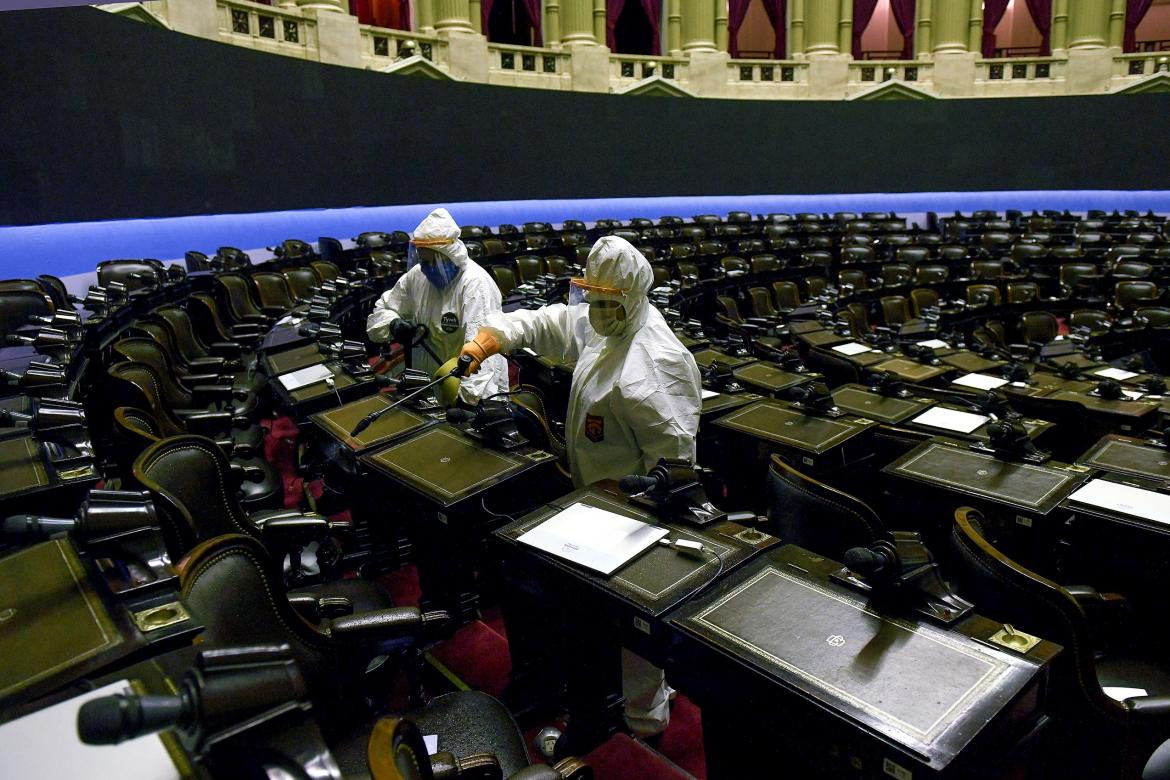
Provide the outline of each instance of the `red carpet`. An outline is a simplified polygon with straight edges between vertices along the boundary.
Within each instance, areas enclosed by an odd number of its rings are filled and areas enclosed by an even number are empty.
[[[450,638],[431,648],[430,655],[471,688],[499,697],[506,687],[511,669],[511,663],[506,639],[481,621],[477,620],[463,626]]]
[[[625,734],[618,734],[582,758],[592,767],[596,777],[608,780],[676,780],[688,778],[687,774],[668,760],[664,756],[643,743]]]

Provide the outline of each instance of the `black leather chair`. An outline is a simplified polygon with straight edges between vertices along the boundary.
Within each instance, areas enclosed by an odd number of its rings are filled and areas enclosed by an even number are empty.
[[[803,304],[797,283],[790,281],[777,281],[772,284],[772,288],[778,310],[782,312],[790,311],[799,307]]]
[[[178,413],[197,411],[229,411],[233,416],[253,420],[262,412],[259,395],[249,387],[236,384],[233,375],[213,373],[186,374],[175,364],[165,348],[152,338],[131,338],[123,338],[113,345],[113,352],[126,361],[148,365],[156,372],[158,380],[157,393],[162,403]]]
[[[1011,282],[1006,285],[1006,293],[1007,303],[1012,304],[1030,302],[1036,300],[1038,293],[1038,288],[1035,282]]]
[[[425,750],[403,740],[410,730],[388,721],[376,728],[362,700],[387,686],[388,680],[376,681],[380,666],[368,663],[388,640],[418,639],[448,621],[445,613],[423,613],[416,607],[397,607],[367,611],[310,622],[281,593],[282,584],[277,567],[258,540],[248,535],[232,534],[212,538],[196,546],[179,565],[182,603],[205,628],[202,637],[205,646],[221,647],[287,643],[304,677],[324,734],[344,776],[396,777],[434,777],[435,766],[457,760],[452,753],[468,760],[469,777],[509,777],[518,780],[586,780],[589,770],[577,761],[565,765],[567,774],[545,767],[530,768],[520,729],[501,703],[481,692],[458,692],[441,696],[407,717],[420,731],[436,734],[443,754],[428,761]],[[445,770],[442,777],[458,777],[458,764]],[[497,763],[498,773],[475,774],[477,766],[489,770]],[[382,762],[382,748],[391,751],[388,762]],[[369,762],[371,749],[379,756],[374,766]]]
[[[1001,302],[1001,298],[999,289],[996,285],[990,284],[972,284],[966,286],[966,300],[968,304],[975,305],[985,305],[998,306]]]
[[[262,311],[277,312],[286,314],[295,308],[305,304],[308,300],[299,300],[293,295],[285,275],[272,271],[259,271],[251,274],[251,280],[255,288],[257,300]]]
[[[244,350],[240,344],[226,340],[221,341],[213,340],[205,342],[197,331],[195,319],[183,308],[172,304],[155,309],[152,315],[170,329],[175,349],[186,364],[193,366],[212,366],[214,361],[223,361],[223,368],[210,369],[225,372],[233,372],[237,383],[258,390],[266,384],[267,379],[258,369],[255,355]]]
[[[1048,757],[1050,776],[1086,778],[1139,778],[1150,756],[1170,735],[1170,674],[1136,658],[1101,656],[1094,640],[1090,618],[1083,606],[1103,598],[1090,589],[1069,590],[1008,559],[984,537],[980,512],[967,507],[957,508],[951,538],[960,593],[974,602],[979,613],[1063,646],[1063,651],[1053,662],[1048,685],[1048,711],[1057,733],[1050,735],[1051,753]],[[1104,694],[1103,686],[1144,687],[1151,695],[1118,702]]]
[[[254,291],[249,277],[241,273],[221,273],[216,276],[216,284],[219,295],[218,299],[224,312],[235,321],[245,323],[253,323],[267,328],[275,318],[285,312],[274,309],[264,311],[254,296]]]
[[[309,300],[321,282],[309,266],[294,266],[281,269],[280,273],[284,278],[293,298],[299,300]],[[371,262],[376,254],[382,254],[383,250],[371,250]],[[392,253],[384,252],[392,256]]]
[[[1112,319],[1108,313],[1102,310],[1094,309],[1076,309],[1070,315],[1068,321],[1069,329],[1089,328],[1091,332],[1106,332],[1112,327]]]
[[[868,546],[886,535],[885,526],[872,508],[859,499],[825,484],[797,470],[773,454],[767,477],[769,531],[786,543],[793,543],[834,560],[843,560],[845,551],[853,547]]]
[[[924,310],[928,308],[937,308],[940,303],[940,298],[937,292],[928,288],[914,288],[910,294],[910,299],[913,315],[916,317],[921,317]]]
[[[1043,345],[1055,340],[1059,332],[1059,324],[1057,318],[1052,314],[1046,311],[1029,311],[1020,316],[1019,329],[1021,337],[1026,343]]]
[[[909,306],[906,297],[898,294],[893,296],[883,296],[880,300],[884,324],[891,327],[899,328],[911,319]]]
[[[503,296],[507,296],[518,284],[515,271],[512,267],[505,265],[491,265],[489,270],[492,277]]]

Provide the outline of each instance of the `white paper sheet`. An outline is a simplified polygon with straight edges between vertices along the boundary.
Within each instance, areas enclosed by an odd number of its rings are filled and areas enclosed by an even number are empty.
[[[925,347],[933,349],[946,348],[951,347],[948,343],[939,339],[932,339],[929,340],[918,342],[919,346]]]
[[[423,735],[423,738],[425,746],[429,755],[433,755],[438,752],[438,735]]]
[[[1008,384],[1008,380],[1002,378],[976,373],[969,373],[954,380],[952,384],[984,390],[992,390]]]
[[[581,503],[576,502],[521,536],[518,540],[562,558],[608,575],[666,535],[668,531],[631,518]]]
[[[1103,686],[1102,689],[1105,694],[1116,701],[1123,701],[1128,698],[1149,696],[1146,689],[1115,686]]]
[[[913,418],[913,422],[923,425],[961,433],[969,434],[987,422],[989,418],[985,416],[936,406]]]
[[[717,397],[720,393],[713,391],[705,389],[701,389],[701,400],[707,400],[711,398]]]
[[[831,348],[837,352],[849,356],[871,351],[869,346],[855,342],[851,342],[834,346]]]
[[[0,753],[3,757],[3,776],[14,778],[85,778],[89,780],[122,780],[129,777],[138,780],[178,780],[180,776],[158,735],[151,735],[127,741],[115,746],[91,746],[82,743],[77,735],[77,714],[82,704],[92,699],[128,691],[130,687],[128,681],[120,681],[60,703],[0,726]]]
[[[1070,499],[1080,503],[1098,507],[1164,524],[1170,524],[1170,495],[1100,479],[1092,479],[1070,495]]]
[[[1093,374],[1103,377],[1123,381],[1140,375],[1137,373],[1111,367],[1097,370]]]
[[[332,371],[324,364],[317,364],[278,376],[277,379],[288,392],[323,381],[333,375]]]
[[[1143,392],[1135,390],[1122,389],[1122,392],[1125,398],[1129,400],[1138,400],[1142,398],[1144,394]]]

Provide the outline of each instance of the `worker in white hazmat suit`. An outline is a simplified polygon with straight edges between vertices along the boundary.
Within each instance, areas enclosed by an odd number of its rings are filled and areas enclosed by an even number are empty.
[[[572,380],[566,426],[569,463],[574,484],[579,487],[604,479],[618,479],[629,474],[644,474],[662,458],[695,460],[701,401],[701,382],[697,363],[646,298],[654,279],[650,264],[635,247],[620,237],[608,236],[597,240],[588,257],[585,278],[571,281],[570,303],[487,316],[486,326],[461,351],[473,358],[472,370],[499,352],[527,347],[543,355],[577,361]],[[623,650],[623,685],[627,703],[626,718],[634,732],[645,737],[662,731],[669,721],[669,705],[662,671],[632,653]]]
[[[407,272],[377,302],[367,320],[367,334],[371,340],[409,343],[418,325],[425,325],[429,333],[423,342],[439,357],[439,363],[420,346],[413,350],[412,365],[432,375],[444,362],[457,357],[464,342],[484,325],[490,312],[501,312],[501,293],[488,273],[469,259],[465,246],[459,237],[460,229],[445,208],[433,210],[415,229],[409,243]],[[460,381],[459,398],[469,404],[509,389],[507,361],[500,355],[484,360],[483,370]]]

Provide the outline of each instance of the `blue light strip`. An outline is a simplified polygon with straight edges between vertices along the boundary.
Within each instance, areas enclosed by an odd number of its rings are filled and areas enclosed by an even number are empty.
[[[603,218],[623,219],[675,215],[686,218],[703,213],[725,214],[734,209],[757,214],[775,212],[895,211],[901,214],[968,212],[979,209],[1055,209],[1082,212],[1088,209],[1136,209],[1170,213],[1170,191],[1086,190],[880,193],[810,195],[768,195],[524,200],[283,211],[0,227],[0,263],[6,277],[34,276],[43,272],[63,277],[90,272],[101,259],[152,257],[165,260],[179,259],[191,248],[210,253],[218,246],[235,246],[248,250],[274,245],[289,237],[312,241],[323,235],[346,239],[368,230],[411,230],[431,208],[444,204],[460,224],[491,225],[537,221],[558,223],[567,218],[589,222]]]

